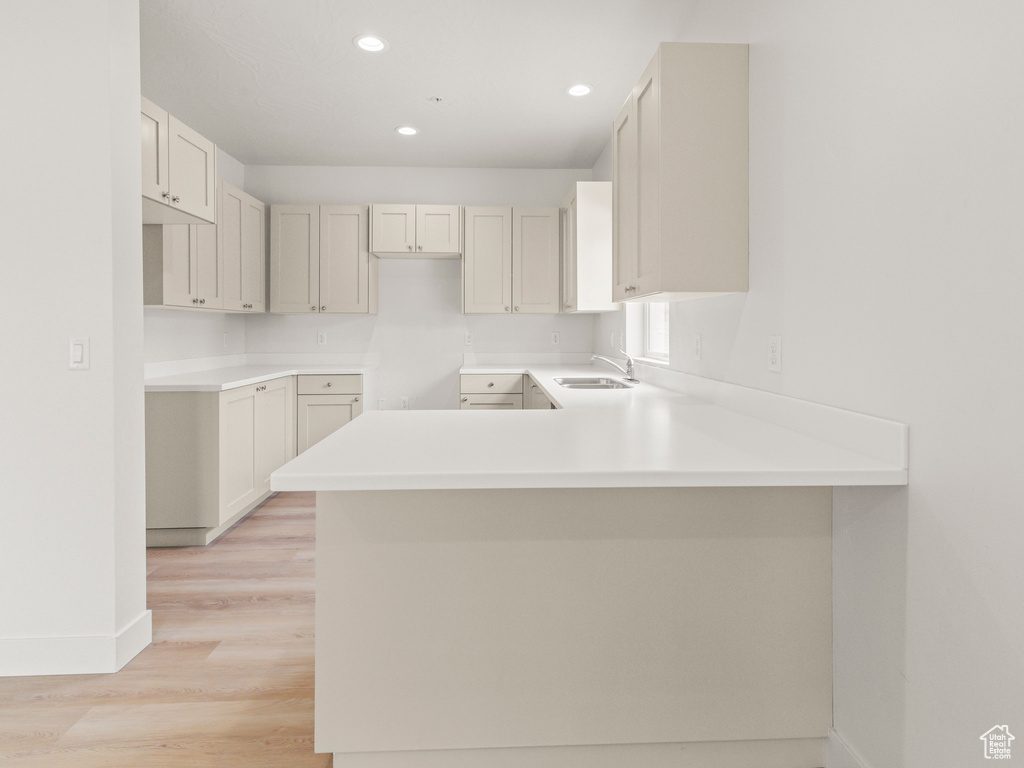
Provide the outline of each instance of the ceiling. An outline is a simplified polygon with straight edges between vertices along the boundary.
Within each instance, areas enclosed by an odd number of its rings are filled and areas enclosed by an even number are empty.
[[[527,168],[592,168],[610,138],[611,122],[660,41],[677,39],[696,0],[141,0],[141,81],[143,94],[210,139],[243,164]],[[386,38],[390,47],[380,54],[363,53],[351,41],[362,33]],[[589,97],[569,97],[565,88],[580,81],[594,87]],[[396,126],[413,125],[421,132],[410,138],[396,134]]]

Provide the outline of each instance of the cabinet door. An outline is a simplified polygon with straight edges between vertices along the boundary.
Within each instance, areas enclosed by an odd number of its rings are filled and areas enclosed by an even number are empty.
[[[463,313],[510,313],[512,306],[512,209],[508,207],[466,207],[464,212],[465,232],[464,242],[465,250],[463,265]]]
[[[302,452],[334,432],[362,413],[362,397],[358,395],[297,395],[297,452]]]
[[[560,253],[559,209],[554,207],[513,208],[513,225],[512,292],[513,312],[522,314],[533,313],[559,313]]]
[[[404,253],[409,254],[415,252],[416,228],[416,205],[376,204],[371,207],[371,250],[375,253],[384,253],[393,254]]]
[[[173,115],[169,115],[168,174],[171,202],[174,207],[215,224],[216,189],[215,184],[215,147],[213,143],[185,125]]]
[[[617,116],[613,125],[613,301],[623,301],[630,297],[634,289],[636,264],[637,226],[637,158],[635,116],[635,103],[631,96]]]
[[[212,309],[223,309],[223,289],[221,263],[218,248],[218,234],[216,225],[189,225],[193,232],[196,256],[196,272],[198,304],[201,308]]]
[[[242,218],[245,193],[228,183],[219,182],[219,204],[217,220],[217,226],[224,284],[224,292],[223,305],[224,309],[241,311],[245,309],[242,288],[242,262],[243,258],[242,237]]]
[[[541,388],[532,379],[529,375],[524,375],[524,409],[542,409],[549,410],[553,408],[553,403]]]
[[[371,287],[376,294],[376,273],[371,277],[371,258],[376,268],[376,257],[370,256],[368,238],[368,208],[364,206],[320,206],[320,303],[322,312],[349,313],[371,313]]]
[[[660,92],[660,56],[655,56],[634,89],[636,132],[636,223],[635,290],[630,293],[630,298],[646,295],[660,290],[661,239],[660,198],[661,149]]]
[[[266,205],[248,194],[244,194],[243,201],[241,231],[241,296],[244,310],[264,313],[266,300],[265,279],[266,252],[265,245],[265,217]]]
[[[169,225],[143,225],[144,276],[144,301],[146,305],[188,307],[198,307],[195,239],[192,226],[185,224]]]
[[[314,313],[319,311],[319,274],[320,248],[319,205],[271,205],[270,242],[271,275],[270,280],[271,312],[286,313]]]
[[[257,488],[260,496],[270,490],[270,474],[295,456],[295,392],[294,377],[282,377],[257,386],[257,435],[256,446]]]
[[[143,97],[141,101],[142,173],[142,195],[158,202],[169,202],[168,181],[168,113]]]
[[[447,205],[416,205],[416,252],[435,254],[458,254],[462,253],[461,242],[461,210],[459,206]]]
[[[492,395],[480,394],[466,394],[461,396],[461,410],[515,410],[523,408],[523,395],[519,394]]]
[[[578,201],[577,196],[577,186],[574,185],[561,211],[562,237],[562,299],[561,310],[568,313],[575,312],[577,308],[577,250],[576,229]]]
[[[220,519],[217,524],[222,524],[249,505],[260,495],[257,462],[257,387],[253,385],[229,390],[221,393],[220,406]]]

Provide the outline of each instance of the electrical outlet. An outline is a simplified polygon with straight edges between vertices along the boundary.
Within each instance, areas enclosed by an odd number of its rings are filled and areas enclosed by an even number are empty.
[[[400,400],[400,406],[402,410],[409,410],[409,397],[401,397]]]
[[[327,346],[327,331],[320,331],[317,335],[317,342],[318,346]]]
[[[768,372],[782,373],[782,341],[781,336],[768,336]]]
[[[702,359],[702,339],[701,334],[697,333],[698,334],[694,334],[693,341],[693,350],[694,358],[698,361]]]
[[[465,346],[473,346],[473,334],[469,333],[466,333],[464,342]]]
[[[377,402],[377,406],[378,410],[386,410],[386,402],[385,398],[378,398]]]
[[[559,334],[558,332],[555,332],[551,333],[551,342],[554,346],[559,344]]]

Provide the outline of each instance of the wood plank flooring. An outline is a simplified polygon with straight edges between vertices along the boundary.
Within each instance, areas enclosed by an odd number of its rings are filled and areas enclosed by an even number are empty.
[[[270,499],[209,547],[148,550],[148,603],[153,612],[154,642],[117,674],[12,678],[0,678],[0,766],[11,768],[322,768],[332,765],[331,755],[313,753],[314,525],[314,493],[282,493]]]

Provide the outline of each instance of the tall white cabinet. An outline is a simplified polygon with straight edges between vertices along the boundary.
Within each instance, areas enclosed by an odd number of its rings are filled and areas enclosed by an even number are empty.
[[[748,290],[748,46],[744,44],[688,43],[662,43],[613,123],[613,296],[616,301],[641,300],[659,301]]]
[[[463,210],[465,222],[463,276],[463,313],[529,314],[559,312],[560,246],[559,209],[551,207],[467,207]]]
[[[377,312],[378,261],[369,251],[368,206],[319,205],[272,205],[270,215],[271,313],[352,313],[373,314]]]
[[[265,312],[265,205],[250,195],[228,183],[224,182],[219,185],[220,203],[217,228],[218,246],[222,268],[223,296],[222,305],[225,310],[249,312]]]

